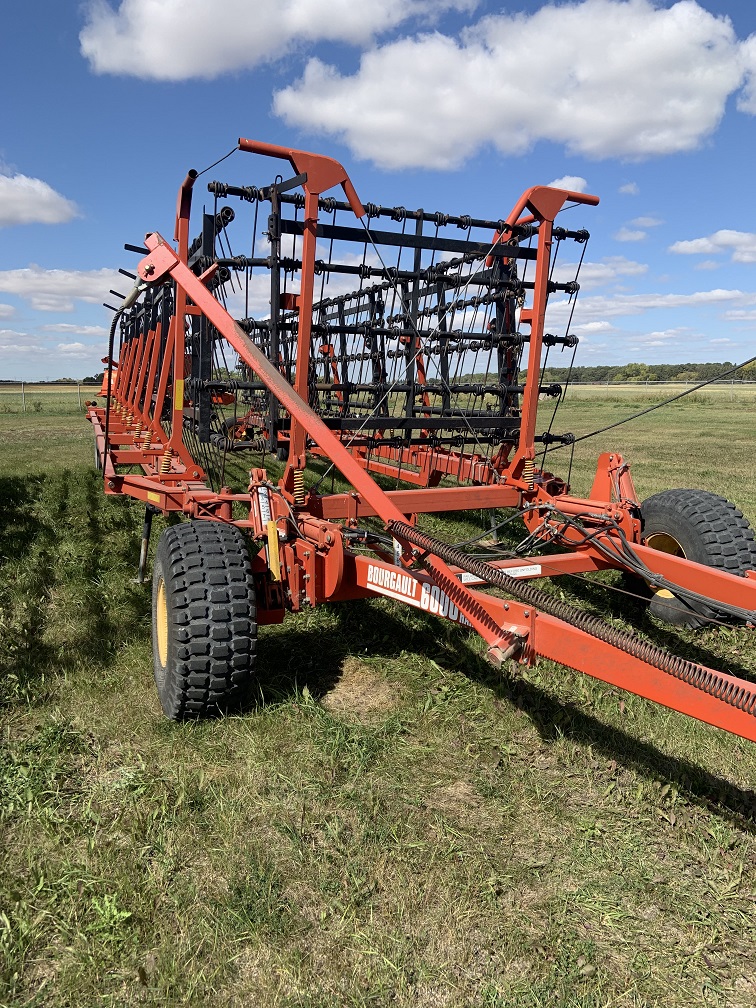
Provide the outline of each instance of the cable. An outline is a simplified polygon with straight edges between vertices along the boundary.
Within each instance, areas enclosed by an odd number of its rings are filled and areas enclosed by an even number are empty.
[[[609,625],[597,617],[569,605],[529,583],[517,580],[491,565],[472,559],[453,547],[422,532],[404,522],[392,521],[386,526],[392,535],[416,546],[500,589],[521,602],[534,607],[578,629],[743,712],[756,716],[756,692],[701,665],[671,654],[654,644],[625,631]],[[568,665],[571,657],[567,652],[562,661]]]
[[[574,444],[610,430],[638,418],[688,395],[710,384],[720,381],[756,361],[756,355],[749,359],[714,377],[696,385],[647,408],[637,412],[619,421],[587,434],[575,438],[571,443]],[[547,449],[548,453],[566,447],[563,443]]]
[[[197,173],[196,178],[200,176],[219,164],[240,149],[237,143],[227,154],[226,154],[213,163]]]

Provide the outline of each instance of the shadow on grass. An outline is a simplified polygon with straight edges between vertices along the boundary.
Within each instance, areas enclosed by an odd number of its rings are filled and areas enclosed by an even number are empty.
[[[343,663],[348,657],[395,658],[407,651],[420,651],[430,653],[433,647],[430,628],[417,630],[385,610],[378,612],[367,599],[348,602],[341,602],[328,607],[327,626],[323,619],[315,626],[304,625],[310,614],[292,615],[270,634],[263,628],[256,666],[256,673],[263,691],[263,703],[278,702],[305,688],[318,700],[336,685],[342,674]],[[438,642],[433,653],[438,653]]]
[[[4,517],[0,523],[0,545],[4,562],[1,591],[3,613],[1,662],[11,674],[4,692],[6,701],[43,702],[56,676],[65,675],[85,663],[95,669],[107,666],[123,643],[144,632],[150,605],[145,591],[136,591],[123,572],[137,562],[134,555],[138,516],[121,502],[103,497],[99,473],[83,468],[1,480],[0,491],[6,492]]]
[[[30,502],[36,499],[45,480],[45,476],[36,475],[23,478],[4,476],[0,477],[0,501],[3,505],[0,509],[0,561],[11,561],[25,557],[31,544],[39,534],[39,524],[30,507]]]
[[[365,601],[334,605],[335,627],[330,630],[297,627],[296,617],[282,627],[270,645],[261,647],[258,669],[264,688],[264,702],[278,701],[306,687],[317,700],[338,682],[344,660],[350,656],[396,658],[406,650],[422,655],[449,670],[488,687],[498,698],[515,706],[529,717],[542,739],[548,743],[561,735],[614,760],[648,780],[673,783],[687,798],[707,811],[720,815],[742,830],[756,834],[756,791],[742,788],[687,760],[661,752],[657,747],[599,719],[572,702],[559,699],[540,686],[515,676],[507,678],[497,675],[469,645],[467,631],[445,623],[443,636],[438,636],[439,622],[423,614],[416,614],[412,627],[383,609],[378,615]],[[286,666],[282,665],[281,654],[287,655]]]

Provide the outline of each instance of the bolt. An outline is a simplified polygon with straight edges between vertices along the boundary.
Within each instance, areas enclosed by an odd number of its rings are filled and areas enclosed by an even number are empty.
[[[192,475],[193,475],[194,478],[198,478],[199,477],[199,473],[198,471],[194,471]]]
[[[505,603],[504,606],[505,611],[508,611],[509,607],[509,605]]]
[[[109,489],[113,489],[115,488],[115,484],[114,481],[110,480],[109,482],[108,480],[108,487]]]
[[[526,610],[523,612],[523,616],[526,618],[528,618],[530,616],[530,612]]]
[[[153,263],[148,263],[143,267],[143,271],[146,276],[152,275],[155,271],[155,267]]]

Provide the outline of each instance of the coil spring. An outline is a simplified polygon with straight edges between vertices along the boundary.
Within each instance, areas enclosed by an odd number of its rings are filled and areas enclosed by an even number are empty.
[[[165,450],[160,463],[160,474],[166,474],[170,472],[172,463],[173,451],[169,446]]]
[[[151,445],[153,433],[151,429],[147,429],[144,433],[141,445],[141,449],[144,451],[149,449]]]
[[[532,459],[526,459],[523,464],[522,473],[522,478],[530,491],[534,490],[535,474],[535,461]]]
[[[141,420],[136,422],[132,433],[136,441],[141,435],[143,426],[143,425]]]
[[[294,471],[293,482],[293,494],[294,504],[299,507],[304,506],[306,497],[304,482],[304,472],[298,469]]]
[[[627,632],[608,625],[598,618],[559,600],[530,584],[519,581],[500,570],[426,534],[404,523],[393,521],[386,525],[391,534],[438,556],[448,564],[455,566],[500,589],[522,602],[572,625],[583,631],[745,713],[756,716],[756,692],[731,682],[711,670],[668,652]],[[569,655],[564,655],[564,663],[569,665]]]

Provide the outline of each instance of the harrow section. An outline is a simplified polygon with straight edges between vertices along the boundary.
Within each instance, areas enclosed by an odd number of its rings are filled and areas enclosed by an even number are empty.
[[[643,514],[626,464],[619,453],[602,455],[589,499],[571,496],[566,481],[542,469],[545,447],[574,440],[565,432],[538,431],[538,401],[561,398],[562,388],[541,381],[550,349],[577,346],[571,332],[546,333],[547,300],[554,294],[574,306],[579,272],[565,278],[555,269],[558,250],[566,245],[581,262],[589,233],[555,224],[564,205],[596,205],[597,197],[540,186],[526,191],[506,218],[483,218],[361,203],[343,167],[330,158],[242,139],[239,149],[289,162],[295,175],[257,186],[210,181],[211,211],[203,213],[198,235],[190,241],[190,208],[196,173],[190,172],[179,191],[173,247],[155,232],[131,250],[141,255],[133,292],[115,309],[104,392],[107,404],[89,409],[107,493],[128,493],[147,504],[140,574],[144,573],[151,518],[155,510],[233,526],[239,551],[250,556],[258,623],[275,622],[307,605],[382,594],[474,628],[484,638],[492,664],[544,655],[756,741],[756,687],[678,658],[561,606],[527,579],[611,568],[629,571],[673,598],[686,621],[721,617],[753,622],[756,608],[756,543],[742,516],[723,530],[725,549],[736,541],[739,567],[695,564],[682,548],[660,552],[643,544]],[[156,675],[171,678],[171,717],[215,709],[224,675],[239,698],[239,660],[232,648],[190,644],[191,606],[179,613],[176,600],[186,596],[160,576],[155,586]],[[560,547],[547,556],[501,553],[486,563],[421,529],[425,514],[513,508],[527,524],[529,548]],[[183,703],[184,692],[210,682],[205,700]],[[171,665],[165,643],[175,637],[178,659]],[[232,623],[228,601],[219,640]],[[344,199],[329,194],[340,185]]]

